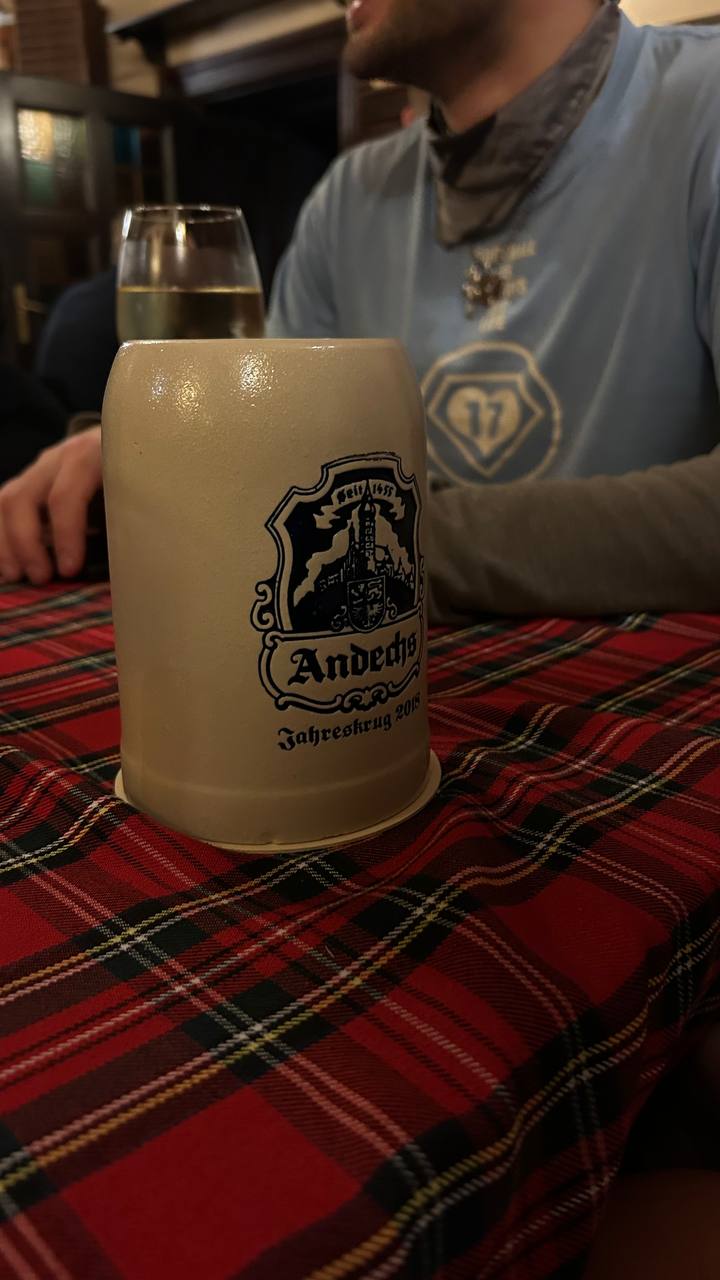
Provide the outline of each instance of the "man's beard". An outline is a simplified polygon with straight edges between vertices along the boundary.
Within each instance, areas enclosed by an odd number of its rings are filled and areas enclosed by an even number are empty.
[[[374,29],[361,30],[349,39],[344,55],[345,67],[361,79],[379,78],[391,80],[435,92],[452,71],[453,62],[467,56],[469,44],[479,52],[479,64],[494,57],[500,42],[506,0],[392,0],[387,17]]]

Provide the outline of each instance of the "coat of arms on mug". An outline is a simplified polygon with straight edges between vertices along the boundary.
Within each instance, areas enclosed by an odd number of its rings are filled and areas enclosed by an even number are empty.
[[[279,551],[277,571],[271,579],[259,583],[251,623],[263,636],[259,665],[261,681],[279,709],[294,707],[324,712],[349,713],[383,704],[404,692],[420,673],[423,642],[424,568],[419,544],[421,505],[416,477],[404,475],[399,457],[390,453],[351,456],[326,464],[313,489],[291,488],[266,523]]]

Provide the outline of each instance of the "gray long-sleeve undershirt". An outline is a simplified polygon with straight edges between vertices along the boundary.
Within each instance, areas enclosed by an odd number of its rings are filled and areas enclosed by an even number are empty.
[[[426,535],[430,622],[456,625],[487,613],[514,615],[592,615],[641,611],[720,611],[720,451],[687,461],[620,476],[523,482],[479,488],[467,486],[436,489],[430,494]]]

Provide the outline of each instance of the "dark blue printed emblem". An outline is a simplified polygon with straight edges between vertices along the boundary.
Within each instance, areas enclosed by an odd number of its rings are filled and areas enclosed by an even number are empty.
[[[293,487],[266,522],[279,553],[276,574],[259,584],[251,622],[263,636],[260,664],[260,679],[280,710],[291,706],[330,712],[347,712],[373,707],[402,692],[419,673],[422,645],[423,566],[419,547],[420,497],[415,477],[405,475],[396,454],[369,454],[340,459],[324,466],[316,487],[308,490]]]

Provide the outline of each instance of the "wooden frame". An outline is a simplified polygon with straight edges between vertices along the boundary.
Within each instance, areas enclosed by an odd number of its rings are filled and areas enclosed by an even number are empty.
[[[182,89],[188,96],[209,101],[238,96],[305,79],[337,70],[345,38],[344,24],[331,21],[307,30],[297,32],[233,51],[183,64],[172,69]]]
[[[265,8],[278,0],[178,0],[178,2],[156,10],[145,16],[110,24],[107,29],[109,33],[124,39],[138,39],[150,57],[150,50],[164,49],[168,38],[188,34],[205,28],[224,19],[235,17],[242,13]]]
[[[0,172],[3,176],[3,198],[0,202],[0,285],[3,320],[2,344],[5,354],[13,354],[15,323],[12,303],[14,290],[25,285],[27,268],[26,249],[28,238],[34,235],[84,235],[90,246],[89,260],[94,271],[103,269],[110,261],[110,228],[116,209],[112,128],[116,124],[156,127],[160,131],[164,196],[169,202],[176,198],[176,182],[173,129],[180,113],[193,108],[96,87],[72,84],[41,77],[26,77],[0,71]],[[27,206],[24,195],[22,163],[17,128],[17,110],[25,108],[80,116],[86,121],[88,150],[87,165],[88,197],[86,207],[77,209],[50,209]]]
[[[208,28],[224,18],[264,8],[276,0],[183,0],[178,3],[142,18],[110,26],[111,33],[122,38],[134,38],[140,42],[148,58],[160,67],[164,76],[172,76],[174,83],[189,97],[212,101],[257,91],[337,70],[345,38],[345,22],[339,7],[337,16],[311,27],[216,55],[191,61],[169,69],[166,65],[166,50],[169,39]]]

